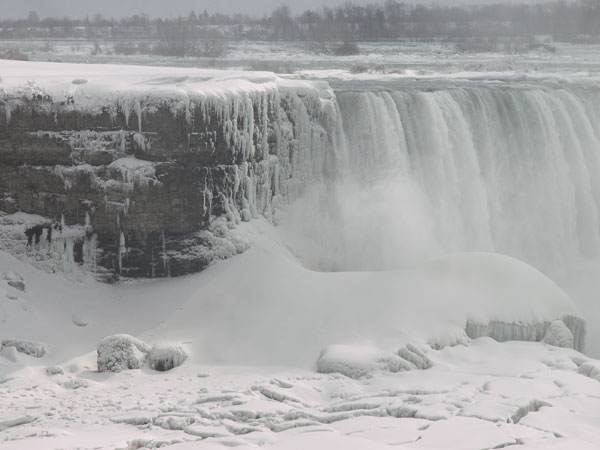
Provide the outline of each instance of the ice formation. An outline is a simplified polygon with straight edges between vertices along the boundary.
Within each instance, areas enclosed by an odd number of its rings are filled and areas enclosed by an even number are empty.
[[[102,372],[109,371],[118,372],[124,370],[141,368],[146,360],[150,351],[150,347],[139,339],[125,334],[120,334],[103,338],[98,344],[97,349],[97,361],[98,371]]]
[[[168,371],[176,367],[179,367],[187,358],[186,352],[180,346],[168,346],[162,345],[160,346],[154,346],[150,351],[148,357],[150,368],[161,372]]]
[[[551,323],[546,330],[543,340],[544,343],[558,347],[562,347],[573,348],[573,335],[567,326],[560,320],[556,320]]]
[[[0,347],[0,350],[7,348],[14,347],[18,352],[26,354],[37,358],[41,358],[45,355],[46,351],[44,344],[37,342],[23,340],[17,339],[2,339]]]
[[[428,369],[432,366],[432,362],[418,347],[411,343],[401,347],[395,355],[371,346],[331,345],[322,350],[316,364],[318,373],[340,373],[350,378],[358,379],[372,375],[377,372],[395,372],[413,370],[423,370]]]

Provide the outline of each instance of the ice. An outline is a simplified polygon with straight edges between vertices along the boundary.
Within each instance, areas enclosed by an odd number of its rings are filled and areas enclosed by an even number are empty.
[[[424,352],[415,345],[411,343],[407,343],[407,344],[398,350],[397,354],[403,359],[407,361],[416,367],[416,369],[423,370],[428,369],[432,367],[432,363],[430,359],[426,356]]]
[[[109,336],[104,338],[98,343],[97,352],[97,361],[98,371],[102,372],[109,371],[118,372],[124,370],[141,368],[146,360],[151,349],[147,344],[132,336],[124,334]]]
[[[573,335],[569,329],[562,320],[555,320],[550,324],[546,330],[543,340],[543,342],[553,346],[573,348]]]
[[[159,346],[154,346],[150,351],[148,357],[149,364],[152,369],[163,372],[164,371],[168,371],[183,364],[183,362],[187,359],[187,355],[183,348],[176,346],[166,346],[163,345]]]
[[[45,345],[39,342],[29,341],[17,339],[2,339],[0,349],[14,347],[18,352],[38,358],[42,358],[46,352]]]

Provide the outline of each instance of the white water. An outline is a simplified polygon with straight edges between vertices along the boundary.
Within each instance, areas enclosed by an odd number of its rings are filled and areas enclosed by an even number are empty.
[[[323,251],[300,250],[300,255],[310,267],[327,270],[380,269],[401,266],[434,254],[465,250],[495,251],[517,257],[549,273],[560,273],[582,257],[597,258],[600,254],[600,174],[600,92],[594,89],[574,88],[455,88],[431,92],[415,91],[341,92],[337,96],[345,134],[346,170],[341,182],[323,189],[315,188],[298,210],[305,214],[310,204],[315,203],[320,210],[314,222],[294,220],[302,235],[319,240],[315,248]]]

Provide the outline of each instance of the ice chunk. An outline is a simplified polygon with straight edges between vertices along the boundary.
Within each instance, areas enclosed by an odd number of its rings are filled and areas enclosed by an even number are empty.
[[[1,356],[12,362],[18,362],[18,353],[15,347],[11,346],[12,347],[2,347],[0,350],[0,356]]]
[[[187,359],[187,355],[181,347],[171,346],[156,346],[151,349],[149,356],[149,362],[151,369],[159,371],[167,371],[179,366]]]
[[[578,372],[579,373],[588,377],[596,380],[600,382],[600,361],[587,361],[582,363],[579,367]]]
[[[14,339],[3,339],[0,349],[3,349],[9,347],[14,347],[18,352],[26,354],[38,358],[42,358],[45,354],[45,349],[44,345],[38,342],[29,341]]]
[[[562,320],[554,320],[548,327],[543,338],[543,342],[554,346],[560,347],[573,348],[574,340],[573,335],[569,329]]]
[[[433,365],[431,361],[418,347],[411,343],[407,343],[406,345],[399,349],[397,353],[400,357],[408,362],[413,364],[417,369],[422,370],[430,368]]]
[[[62,367],[58,366],[50,366],[45,369],[46,374],[50,376],[55,375],[63,375],[64,373],[64,371]]]
[[[101,372],[109,371],[118,372],[122,370],[141,368],[147,358],[150,348],[147,344],[132,336],[125,334],[118,334],[103,338],[99,343],[97,349],[97,358],[98,370]]]
[[[377,371],[382,371],[397,372],[403,370],[410,370],[411,366],[404,360],[398,356],[370,346],[330,345],[323,350],[317,362],[317,371],[321,373],[340,373],[348,377],[356,379],[368,376]]]

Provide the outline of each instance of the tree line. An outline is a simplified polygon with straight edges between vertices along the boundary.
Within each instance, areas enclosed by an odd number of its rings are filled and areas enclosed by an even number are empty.
[[[9,39],[31,38],[146,39],[161,41],[167,53],[179,54],[190,53],[189,42],[208,42],[220,39],[289,40],[313,42],[317,46],[322,43],[397,40],[458,40],[479,37],[491,38],[502,37],[525,37],[539,35],[548,35],[559,41],[594,38],[600,36],[600,0],[558,1],[536,4],[503,3],[467,6],[415,5],[395,0],[387,0],[383,3],[360,5],[349,2],[337,7],[323,7],[319,9],[309,9],[295,15],[288,6],[280,6],[270,14],[259,17],[243,14],[191,13],[186,16],[173,19],[151,18],[143,14],[118,19],[106,18],[99,14],[82,19],[60,18],[41,18],[33,11],[25,19],[11,20],[0,20],[0,38]]]

